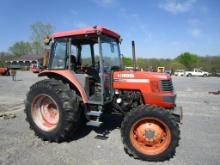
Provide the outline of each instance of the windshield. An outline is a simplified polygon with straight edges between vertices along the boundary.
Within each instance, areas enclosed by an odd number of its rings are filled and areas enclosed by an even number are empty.
[[[110,70],[114,68],[121,68],[121,65],[120,54],[118,42],[116,42],[116,40],[112,38],[106,36],[102,36],[101,39],[102,54],[103,58],[104,68],[106,70]]]

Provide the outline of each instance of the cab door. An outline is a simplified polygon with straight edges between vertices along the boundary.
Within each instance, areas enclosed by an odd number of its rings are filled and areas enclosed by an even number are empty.
[[[103,92],[104,99],[102,100],[105,102],[109,102],[111,101],[113,96],[113,92],[112,83],[113,83],[112,78],[113,71],[119,69],[121,66],[120,54],[118,42],[114,39],[106,36],[101,36],[100,39],[100,68],[102,68],[101,72],[100,72],[102,76]]]

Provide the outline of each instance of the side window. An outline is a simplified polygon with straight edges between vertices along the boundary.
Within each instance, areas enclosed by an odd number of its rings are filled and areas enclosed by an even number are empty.
[[[91,66],[92,65],[92,61],[91,52],[90,45],[82,45],[81,56],[81,61],[82,65],[87,66]]]
[[[96,44],[94,44],[94,50],[95,60],[95,64],[98,64],[99,62],[99,47],[98,43]]]
[[[78,50],[76,45],[71,45],[71,55],[74,55],[76,58]]]
[[[70,55],[71,60],[70,58],[71,64],[71,70],[74,70],[75,71],[77,67],[77,56],[78,50],[76,46],[75,45],[71,45],[71,57]]]
[[[54,69],[64,69],[66,66],[66,52],[67,54],[66,48],[67,50],[66,41],[64,40],[60,40],[62,41],[58,41],[54,43],[53,56],[52,63],[51,67]]]

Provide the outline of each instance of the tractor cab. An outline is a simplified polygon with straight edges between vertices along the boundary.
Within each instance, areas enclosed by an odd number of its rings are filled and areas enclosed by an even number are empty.
[[[63,33],[54,33],[51,38],[50,47],[51,47],[49,60],[48,71],[58,72],[62,70],[62,71],[71,72],[73,78],[77,80],[83,89],[80,90],[84,91],[88,100],[88,103],[97,104],[104,104],[111,101],[113,96],[112,83],[112,75],[113,71],[120,70],[122,65],[121,62],[119,45],[120,39],[119,35],[105,28],[101,27],[94,27],[90,28],[82,29],[78,31],[76,30]]]

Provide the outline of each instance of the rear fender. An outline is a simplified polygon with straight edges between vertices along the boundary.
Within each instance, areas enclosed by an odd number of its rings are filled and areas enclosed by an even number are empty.
[[[74,76],[72,72],[68,70],[45,70],[38,74],[39,77],[46,76],[50,78],[57,78],[57,77],[61,79],[65,79],[70,85],[71,86],[75,88],[79,93],[82,99],[83,103],[88,103],[88,98],[86,94],[84,89],[79,82]]]

